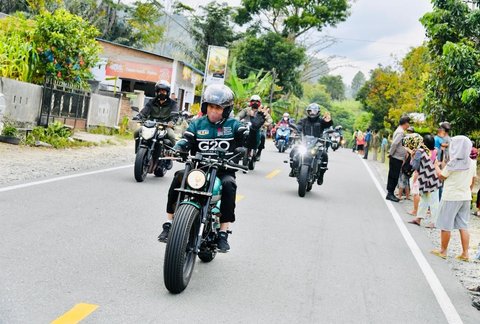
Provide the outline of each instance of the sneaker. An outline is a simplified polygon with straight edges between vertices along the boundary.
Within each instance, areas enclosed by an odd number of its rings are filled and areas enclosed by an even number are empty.
[[[158,241],[163,242],[161,243],[166,243],[167,241],[170,229],[171,229],[172,223],[168,222],[164,223],[162,227],[163,227],[163,231],[161,233],[158,237]]]
[[[228,241],[228,233],[222,231],[218,233],[217,244],[218,252],[225,253],[229,251],[230,249],[230,247]]]

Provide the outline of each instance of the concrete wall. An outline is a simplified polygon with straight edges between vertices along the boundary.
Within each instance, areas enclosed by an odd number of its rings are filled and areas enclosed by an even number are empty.
[[[0,93],[5,94],[5,99],[6,107],[4,112],[5,116],[17,122],[29,124],[36,124],[40,115],[42,94],[43,88],[40,86],[5,78],[0,78]]]
[[[120,109],[120,100],[117,98],[104,96],[96,94],[92,94],[91,98],[89,111],[87,123],[88,126],[100,126],[113,127],[117,126],[119,117]]]

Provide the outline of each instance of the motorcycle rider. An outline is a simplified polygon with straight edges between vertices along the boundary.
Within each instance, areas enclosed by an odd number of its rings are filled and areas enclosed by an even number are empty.
[[[265,120],[263,110],[259,110],[254,117],[250,118],[251,126],[247,137],[246,133],[247,129],[238,120],[228,117],[233,109],[234,93],[226,85],[210,85],[205,91],[201,106],[204,116],[193,121],[173,149],[183,153],[191,151],[193,155],[198,152],[204,155],[215,155],[217,147],[227,150],[226,157],[234,157],[237,148],[246,147],[255,149],[259,143],[259,131]],[[217,247],[220,252],[227,252],[230,248],[228,241],[228,233],[230,224],[235,221],[235,212],[236,184],[234,171],[225,169],[219,169],[217,176],[222,182],[220,229]],[[180,187],[184,171],[175,172],[169,191],[167,205],[167,221],[163,225],[163,230],[157,239],[161,242],[166,242],[172,224],[178,193],[175,189]]]
[[[161,122],[168,123],[169,127],[166,128],[168,138],[174,146],[176,142],[175,134],[173,128],[175,122],[178,116],[178,106],[176,101],[169,97],[171,88],[169,82],[164,80],[160,80],[155,85],[155,97],[149,100],[143,109],[132,120],[155,119]],[[140,128],[134,131],[135,145],[135,150],[136,152],[139,144],[139,138]]]
[[[307,135],[321,138],[324,130],[332,126],[333,122],[329,112],[325,112],[322,118],[320,118],[320,111],[321,107],[315,103],[310,103],[306,109],[307,117],[303,118],[296,124],[300,134],[307,136]],[[317,184],[319,185],[323,184],[323,180],[328,164],[328,154],[323,151],[319,151],[319,157],[317,154],[317,159],[321,160],[321,166],[318,170]],[[291,171],[289,175],[290,177],[294,177],[294,170],[297,166],[298,162],[297,147],[294,147],[290,153],[290,161]]]
[[[290,120],[290,114],[287,112],[286,111],[283,115],[281,120],[277,123],[276,128],[277,129],[284,127],[292,128],[296,130],[296,126],[291,123]],[[288,145],[289,141],[290,134],[287,134],[285,141],[285,144]],[[276,141],[278,140],[278,132],[276,132],[275,142]]]
[[[262,104],[260,96],[256,95],[252,95],[249,102],[249,107],[245,108],[237,114],[236,119],[246,123],[250,122],[251,118],[255,117],[260,108],[262,109],[265,117],[265,122],[261,129],[261,133],[260,144],[257,150],[256,155],[256,161],[260,160],[262,150],[265,148],[266,129],[269,125],[273,123],[273,120],[268,112]]]

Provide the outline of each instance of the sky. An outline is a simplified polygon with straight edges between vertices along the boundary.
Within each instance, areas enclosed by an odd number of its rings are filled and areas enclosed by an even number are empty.
[[[395,58],[402,59],[411,47],[420,46],[425,39],[424,29],[418,19],[433,9],[430,0],[354,0],[350,9],[351,14],[345,22],[341,22],[335,28],[327,27],[319,33],[310,33],[308,41],[314,41],[323,35],[328,35],[336,38],[337,42],[332,46],[322,51],[318,56],[322,58],[333,56],[338,57],[330,62],[331,75],[342,75],[345,84],[350,84],[355,74],[361,70],[368,79],[370,71],[380,64],[384,65],[391,65],[395,63]],[[212,0],[180,0],[184,3],[194,8],[208,4]],[[238,6],[242,1],[238,0],[218,1],[219,2],[226,2],[231,6]],[[126,2],[134,0],[123,0]],[[174,0],[163,0],[166,2]]]

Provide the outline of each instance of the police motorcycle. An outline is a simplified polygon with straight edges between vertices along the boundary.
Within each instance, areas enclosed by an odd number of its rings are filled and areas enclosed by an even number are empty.
[[[291,130],[289,126],[288,125],[284,125],[282,124],[276,131],[276,140],[275,144],[279,152],[282,153],[289,147],[289,142],[287,142],[287,138],[289,138],[291,134]]]
[[[208,157],[198,153],[194,156],[187,156],[179,153],[182,157],[174,157],[169,159],[185,162],[185,171],[180,188],[175,189],[180,192],[169,236],[166,246],[164,261],[164,285],[170,292],[175,294],[180,293],[186,288],[191,278],[197,256],[204,262],[211,262],[217,254],[216,242],[220,227],[220,204],[222,192],[222,187],[220,179],[216,177],[218,170],[222,168],[247,171],[246,167],[235,163],[231,160],[240,157],[243,153],[242,149],[237,150],[235,155],[229,159],[225,158],[226,150],[218,148],[216,156]]]
[[[166,157],[165,153],[173,147],[173,143],[168,139],[167,132],[168,123],[160,122],[154,119],[152,120],[144,120],[140,121],[141,127],[138,140],[138,144],[136,144],[135,149],[136,156],[134,166],[134,176],[137,182],[143,182],[145,179],[148,173],[152,173],[157,177],[163,177],[172,166],[172,162],[167,160],[163,160],[160,158]]]
[[[327,152],[327,145],[332,142],[329,140],[328,131],[319,138],[307,135],[303,137],[301,144],[297,148],[296,166],[293,170],[298,182],[298,195],[303,198],[307,192],[311,191],[316,180],[317,180],[321,166],[320,156],[323,151]]]

